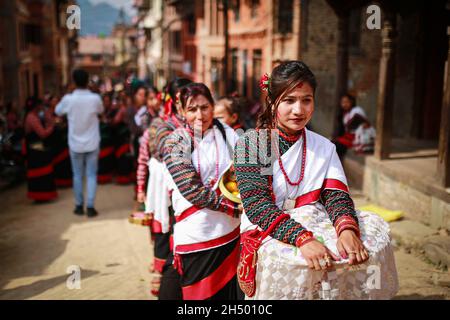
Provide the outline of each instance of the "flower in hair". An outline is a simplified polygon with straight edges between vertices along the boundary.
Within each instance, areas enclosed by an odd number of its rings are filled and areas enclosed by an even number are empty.
[[[171,116],[172,112],[173,99],[171,98],[170,94],[166,93],[164,100],[165,100],[164,105],[164,114],[170,116]]]
[[[259,87],[264,91],[268,91],[269,89],[270,79],[270,75],[269,77],[268,73],[265,73],[261,78],[259,83]]]

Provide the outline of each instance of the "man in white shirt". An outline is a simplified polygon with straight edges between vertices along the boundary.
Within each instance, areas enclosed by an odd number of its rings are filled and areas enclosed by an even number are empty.
[[[94,205],[97,185],[97,172],[100,141],[99,122],[98,116],[104,111],[102,100],[100,96],[87,89],[89,76],[87,72],[78,68],[73,73],[73,79],[76,85],[76,89],[70,94],[66,94],[56,107],[55,112],[58,116],[67,115],[68,123],[68,140],[73,173],[75,204],[75,208],[74,213],[78,215],[84,215],[83,180],[83,173],[86,172],[87,182],[87,214],[89,218],[97,215]]]

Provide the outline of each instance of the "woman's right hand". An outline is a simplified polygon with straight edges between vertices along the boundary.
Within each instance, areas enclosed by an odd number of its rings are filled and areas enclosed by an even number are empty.
[[[324,270],[332,266],[331,260],[336,261],[342,260],[332,252],[325,246],[320,242],[316,240],[313,240],[303,245],[299,248],[303,256],[307,262],[309,268],[317,270],[317,271]],[[327,259],[324,257],[330,257]]]

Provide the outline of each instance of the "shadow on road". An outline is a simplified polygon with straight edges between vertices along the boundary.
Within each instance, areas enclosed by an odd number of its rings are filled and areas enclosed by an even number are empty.
[[[97,190],[97,208],[100,216],[91,219],[77,216],[72,213],[74,200],[71,188],[58,190],[59,196],[57,200],[39,205],[33,204],[31,200],[26,198],[26,183],[0,193],[0,271],[0,299],[27,299],[64,282],[69,275],[59,276],[46,280],[41,280],[12,289],[1,290],[12,281],[23,278],[45,276],[64,273],[66,267],[57,265],[55,273],[54,261],[64,255],[71,240],[64,237],[69,228],[90,228],[89,221],[114,220],[126,220],[133,207],[133,191],[132,186],[120,187],[113,185],[100,185]],[[92,232],[96,231],[96,224],[93,224]],[[98,271],[91,271],[90,276],[95,275]],[[49,271],[51,265],[53,269]]]
[[[5,300],[14,299],[14,300],[18,299],[21,300],[25,299],[32,298],[48,290],[61,285],[61,284],[65,283],[70,275],[68,274],[60,276],[49,279],[36,281],[28,285],[24,285],[13,289],[0,290],[0,299]],[[83,270],[82,274],[84,279],[92,276],[99,273],[98,271],[87,270]]]

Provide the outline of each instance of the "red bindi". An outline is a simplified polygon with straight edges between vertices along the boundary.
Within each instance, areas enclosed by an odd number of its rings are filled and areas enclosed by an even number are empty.
[[[298,88],[302,88],[303,86],[303,82],[300,82],[297,87]]]

